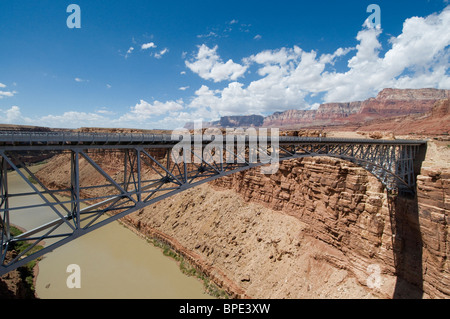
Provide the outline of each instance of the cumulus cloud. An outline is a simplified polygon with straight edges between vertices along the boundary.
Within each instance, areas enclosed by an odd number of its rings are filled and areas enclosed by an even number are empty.
[[[156,48],[157,46],[152,42],[148,43],[142,44],[141,49],[144,50],[151,48]]]
[[[336,101],[364,99],[373,95],[385,87],[406,88],[416,88],[427,87],[448,88],[449,77],[447,73],[449,67],[450,23],[450,9],[446,8],[442,13],[431,15],[425,18],[415,17],[405,20],[402,32],[399,36],[390,38],[391,47],[384,56],[380,56],[381,45],[378,38],[382,31],[380,29],[366,28],[359,32],[357,36],[359,43],[356,47],[356,54],[348,62],[349,71],[343,73],[323,73],[319,85],[320,89],[326,92],[325,101]]]
[[[223,80],[235,80],[244,74],[248,67],[254,66],[260,78],[246,84],[235,81],[221,89],[211,90],[205,84],[197,91],[189,106],[197,110],[208,110],[217,116],[223,115],[240,114],[266,113],[290,109],[309,108],[317,104],[310,105],[306,98],[323,94],[322,102],[338,102],[362,100],[375,96],[380,90],[387,87],[402,88],[420,88],[425,87],[450,88],[449,66],[450,24],[450,8],[424,18],[416,17],[405,20],[401,34],[390,39],[386,53],[382,56],[382,45],[379,39],[382,30],[378,28],[369,28],[366,23],[356,36],[357,46],[350,48],[337,48],[333,53],[319,54],[313,50],[308,52],[297,46],[263,51],[243,59],[244,65],[233,73],[231,68],[227,69],[217,53],[217,46],[211,49],[204,45],[200,47],[194,62],[186,62],[187,66],[201,77],[216,82]],[[347,62],[347,69],[338,73],[333,67],[337,60],[345,58]]]
[[[155,101],[152,104],[144,100],[139,100],[141,101],[131,108],[130,112],[123,115],[117,120],[117,123],[130,123],[141,122],[163,115],[174,112],[183,110],[184,106],[182,100],[174,101],[169,101],[165,102]]]
[[[1,99],[5,97],[12,97],[16,94],[18,93],[15,91],[8,91],[0,90],[0,100]],[[6,88],[8,86],[4,85],[6,84],[0,83],[0,89],[2,88]]]
[[[12,106],[11,108],[5,111],[4,110],[5,117],[5,121],[8,123],[13,123],[16,121],[21,119],[22,117],[22,115],[18,106]]]
[[[230,59],[224,64],[217,53],[218,46],[217,45],[212,49],[204,44],[199,47],[198,52],[193,61],[185,61],[186,66],[193,72],[199,75],[201,78],[218,82],[226,80],[236,80],[244,75],[248,67],[236,63]]]
[[[1,122],[9,124],[18,124],[16,123],[24,124],[28,124],[32,122],[30,118],[23,116],[18,106],[12,106],[11,108],[4,110],[0,109],[0,122]]]

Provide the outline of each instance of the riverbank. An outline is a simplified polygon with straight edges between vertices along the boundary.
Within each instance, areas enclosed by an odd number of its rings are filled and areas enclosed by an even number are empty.
[[[162,253],[176,261],[182,273],[188,276],[196,278],[203,283],[206,294],[215,298],[226,299],[240,297],[236,294],[236,290],[228,289],[228,285],[224,287],[223,282],[215,280],[217,278],[211,278],[210,272],[206,273],[209,270],[201,263],[199,263],[198,256],[194,256],[191,252],[177,242],[176,239],[166,235],[154,229],[150,232],[151,236],[150,237],[139,231],[126,218],[120,219],[119,223],[152,245],[160,249]]]
[[[34,299],[38,298],[36,292],[35,285],[38,266],[38,260],[33,260],[27,264],[16,269],[7,274],[3,275],[0,279],[0,299]],[[14,250],[7,254],[6,261],[8,262],[24,251],[29,247],[29,244],[25,242],[21,242],[14,247]],[[24,232],[17,227],[11,225],[11,233],[14,237]],[[34,250],[40,249],[40,246],[34,248]]]

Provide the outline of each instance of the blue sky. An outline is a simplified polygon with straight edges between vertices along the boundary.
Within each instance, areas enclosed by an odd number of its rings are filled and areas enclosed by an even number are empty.
[[[81,126],[155,128],[174,129],[191,120],[214,120],[224,115],[257,114],[265,115],[284,110],[316,108],[320,103],[361,100],[374,96],[384,87],[412,88],[431,87],[450,89],[449,60],[450,8],[447,0],[385,1],[248,1],[86,1],[82,0],[60,1],[28,1],[0,1],[0,123],[35,125],[76,128]],[[70,14],[65,9],[72,3],[79,5],[81,12],[81,28],[68,29],[66,21]],[[374,28],[363,23],[371,15],[366,10],[369,4],[378,4],[381,10],[381,28]]]

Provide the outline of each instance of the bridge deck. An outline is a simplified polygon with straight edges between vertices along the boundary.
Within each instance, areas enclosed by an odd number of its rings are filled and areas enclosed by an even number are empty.
[[[78,145],[89,148],[93,146],[102,146],[110,148],[113,146],[121,148],[127,145],[139,145],[163,148],[170,148],[174,145],[182,140],[181,136],[173,136],[169,134],[107,133],[39,132],[20,132],[0,131],[0,149],[28,150],[56,148],[54,149],[69,148]],[[425,140],[410,140],[404,139],[396,140],[374,139],[364,139],[309,137],[279,136],[279,144],[287,144],[291,143],[300,144],[304,143],[327,144],[374,144],[378,145],[382,144],[387,145],[422,145],[428,142]],[[204,135],[201,137],[203,143],[209,143],[214,139],[210,136]],[[198,137],[191,135],[192,142]],[[266,141],[271,140],[270,135]]]

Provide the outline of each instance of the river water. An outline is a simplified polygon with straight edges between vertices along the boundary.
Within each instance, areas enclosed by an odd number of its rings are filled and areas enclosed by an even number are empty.
[[[36,282],[36,293],[40,299],[81,298],[108,299],[112,298],[155,299],[165,298],[170,299],[204,299],[212,297],[204,293],[203,284],[198,279],[182,274],[176,262],[162,253],[161,249],[155,247],[119,223],[115,221],[68,243],[45,255],[39,263],[39,272]],[[11,211],[11,222],[27,231],[37,223],[46,222],[55,218],[55,213],[48,208],[42,207],[20,211]],[[27,183],[15,172],[10,172],[8,176],[9,193],[26,192],[32,191]],[[70,264],[75,264],[79,266],[79,275],[80,288],[69,288],[67,284],[67,278],[73,274],[67,270]],[[11,198],[10,206],[39,204],[43,201],[37,196]],[[39,167],[34,165],[31,171],[37,171]],[[30,218],[32,214],[33,224]]]

